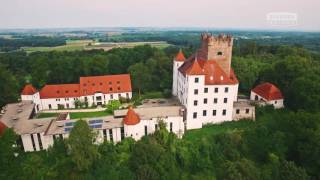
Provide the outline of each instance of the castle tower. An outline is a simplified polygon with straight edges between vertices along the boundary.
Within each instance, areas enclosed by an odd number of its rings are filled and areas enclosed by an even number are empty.
[[[205,55],[207,60],[215,60],[220,66],[227,74],[228,75],[230,75],[231,63],[232,55],[233,37],[229,35],[225,35],[221,34],[217,36],[213,36],[212,34],[207,33],[203,33],[201,36],[201,50]]]
[[[173,77],[172,94],[175,96],[179,95],[178,94],[178,71],[179,67],[183,64],[186,59],[181,49],[180,50],[176,56],[175,57],[173,63]]]

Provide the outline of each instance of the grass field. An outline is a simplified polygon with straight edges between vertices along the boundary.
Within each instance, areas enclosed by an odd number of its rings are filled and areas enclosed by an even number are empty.
[[[99,111],[95,112],[78,112],[70,113],[70,119],[77,119],[84,118],[99,117],[111,115],[109,112],[105,111]]]
[[[54,51],[70,51],[83,50],[85,46],[86,45],[80,44],[71,44],[69,45],[58,46],[52,47],[26,47],[20,48],[23,50],[27,52],[28,53],[36,52],[41,51],[41,52]]]
[[[162,49],[172,45],[162,41],[156,42],[130,42],[112,43],[108,43],[94,44],[88,47],[88,43],[90,43],[94,41],[86,40],[77,40],[73,41],[68,41],[67,40],[66,45],[61,46],[49,47],[22,47],[21,49],[27,52],[28,53],[36,52],[41,51],[39,52],[56,51],[69,51],[84,50],[99,49],[103,49],[106,51],[110,50],[114,48],[132,48],[136,46],[148,44],[152,46],[153,47]]]
[[[58,115],[58,113],[40,113],[38,114],[37,114],[35,118],[40,118],[38,119],[42,118],[57,117]]]
[[[74,112],[70,113],[70,118],[72,119],[89,118],[96,117],[100,117],[104,116],[111,115],[109,112],[103,111],[99,111],[95,112]],[[57,117],[58,115],[58,113],[40,113],[34,118],[42,118]]]
[[[200,129],[188,130],[185,135],[184,138],[185,139],[188,141],[195,142],[199,141],[203,138],[204,138],[216,135],[223,133],[229,132],[242,131],[245,129],[249,129],[251,127],[255,126],[257,122],[256,121],[248,120],[239,120],[241,121],[237,121],[225,122],[221,124],[217,124],[207,125]]]

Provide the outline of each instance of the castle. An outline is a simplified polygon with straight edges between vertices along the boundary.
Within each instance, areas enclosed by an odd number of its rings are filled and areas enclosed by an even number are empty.
[[[201,37],[201,47],[187,59],[181,50],[175,57],[173,61],[173,79],[172,92],[174,99],[156,99],[146,100],[139,106],[135,108],[122,109],[114,111],[113,115],[85,119],[90,127],[98,132],[97,143],[105,141],[118,142],[129,136],[137,141],[146,135],[154,133],[159,127],[160,120],[164,122],[168,131],[174,133],[181,138],[186,130],[202,128],[206,124],[219,123],[246,118],[255,119],[255,107],[245,100],[238,99],[238,88],[239,82],[231,66],[233,37],[224,35],[214,36],[205,32]],[[25,151],[37,151],[46,149],[53,145],[55,140],[59,138],[67,138],[77,119],[70,119],[69,113],[61,113],[58,117],[38,119],[34,118],[36,113],[43,110],[58,109],[59,107],[74,108],[74,101],[79,100],[84,101],[91,105],[100,105],[105,104],[110,100],[124,97],[130,99],[132,95],[130,75],[115,75],[111,76],[80,77],[80,84],[46,85],[38,92],[32,85],[26,85],[21,94],[22,102],[9,104],[4,108],[0,117],[0,133],[7,127],[12,128],[20,137],[20,142]]]
[[[186,59],[181,50],[174,59],[173,68],[173,83],[172,94],[178,98],[180,103],[186,108],[185,117],[186,125],[186,129],[194,129],[201,128],[204,124],[213,123],[221,123],[221,122],[244,118],[254,118],[254,107],[238,100],[238,88],[239,82],[231,66],[233,39],[230,35],[224,35],[214,36],[207,33],[201,34],[201,48],[187,59]]]

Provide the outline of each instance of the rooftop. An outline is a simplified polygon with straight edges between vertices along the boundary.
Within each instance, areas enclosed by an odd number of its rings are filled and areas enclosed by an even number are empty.
[[[14,103],[6,105],[3,109],[3,113],[0,118],[0,121],[6,125],[7,127],[12,128],[14,129],[16,133],[21,134],[28,134],[35,133],[44,132],[44,131],[50,122],[51,118],[37,119],[29,119],[33,116],[34,110],[34,104],[30,101],[23,101],[19,103]]]

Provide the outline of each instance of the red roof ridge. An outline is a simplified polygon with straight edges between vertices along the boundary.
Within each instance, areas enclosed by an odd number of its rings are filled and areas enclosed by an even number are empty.
[[[204,71],[200,65],[197,59],[197,57],[195,57],[195,59],[192,64],[191,67],[185,72],[189,75],[203,75],[204,73]]]
[[[258,85],[253,89],[251,90],[260,96],[268,100],[268,101],[272,100],[283,99],[283,97],[282,93],[278,87],[271,83],[268,82]]]
[[[33,86],[31,85],[33,84],[26,84],[23,89],[21,93],[23,95],[32,95],[36,93],[37,92],[38,92],[36,88]]]
[[[140,122],[140,118],[138,114],[135,112],[131,106],[129,106],[128,111],[126,115],[123,120],[124,124],[129,125],[135,125],[139,123]]]
[[[175,61],[185,61],[186,59],[181,49],[180,49],[176,56],[175,57]]]

